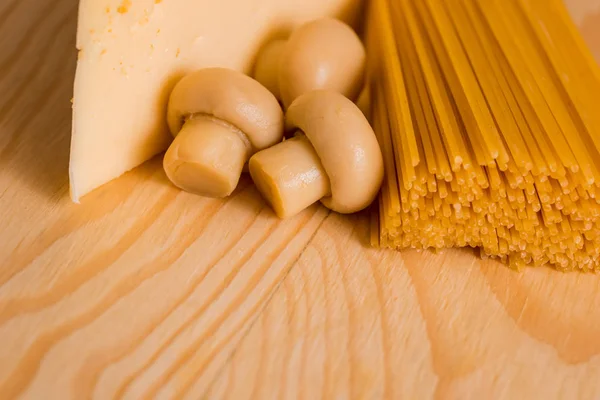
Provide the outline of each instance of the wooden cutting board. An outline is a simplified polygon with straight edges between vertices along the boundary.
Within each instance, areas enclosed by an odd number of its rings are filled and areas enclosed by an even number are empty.
[[[442,254],[382,251],[368,248],[365,216],[341,217],[316,206],[288,221],[277,220],[247,179],[226,202],[187,195],[169,185],[157,158],[86,197],[80,206],[68,201],[68,163],[71,95],[76,53],[74,49],[77,0],[3,0],[0,8],[0,399],[21,396],[32,399],[139,398],[361,398],[600,398],[600,275],[564,274],[545,268],[516,273],[494,262],[481,261],[466,249]],[[600,54],[600,0],[571,0],[573,14],[593,48]]]

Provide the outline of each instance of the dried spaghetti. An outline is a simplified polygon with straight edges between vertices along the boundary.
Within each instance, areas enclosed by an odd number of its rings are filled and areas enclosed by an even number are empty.
[[[483,256],[501,259],[514,267],[549,264],[564,270],[600,270],[600,114],[596,109],[600,101],[600,70],[577,32],[560,0],[456,0],[370,0],[367,30],[369,84],[372,102],[371,118],[384,154],[386,176],[378,204],[378,214],[373,215],[371,239],[374,245],[396,248],[441,248],[469,246],[479,248]]]

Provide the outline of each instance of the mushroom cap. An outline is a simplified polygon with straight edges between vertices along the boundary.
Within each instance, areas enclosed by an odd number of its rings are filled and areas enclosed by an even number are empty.
[[[285,106],[289,106],[295,98],[309,91],[321,89],[331,90],[339,92],[351,99],[355,99],[358,95],[363,83],[366,60],[366,52],[360,39],[351,27],[338,20],[331,18],[321,18],[300,26],[293,32],[285,46],[280,63],[279,82],[280,95]]]
[[[284,119],[282,110],[277,100],[271,92],[255,80],[237,71],[224,68],[205,68],[192,73],[184,77],[174,88],[169,99],[167,118],[169,127],[174,137],[179,132],[187,119],[196,115],[208,115],[232,125],[246,135],[254,152],[273,145],[280,141],[283,133]]]
[[[307,93],[297,98],[288,109],[286,116],[286,130],[290,131],[298,129],[302,130],[314,147],[330,180],[331,186],[331,196],[323,198],[321,202],[327,207],[339,213],[352,213],[364,209],[375,199],[383,179],[383,160],[380,148],[373,130],[363,113],[353,102],[337,92],[320,90]]]
[[[254,68],[254,78],[272,92],[276,98],[280,99],[279,82],[278,83],[279,69],[281,59],[287,40],[283,39],[276,39],[266,44],[260,51],[257,57]]]

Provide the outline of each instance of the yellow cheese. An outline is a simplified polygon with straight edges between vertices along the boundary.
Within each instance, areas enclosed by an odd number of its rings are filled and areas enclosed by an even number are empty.
[[[70,165],[71,198],[76,202],[85,194],[142,163],[165,149],[172,140],[165,123],[166,103],[169,92],[175,82],[185,74],[202,67],[221,66],[249,72],[259,48],[267,41],[285,34],[303,22],[325,15],[338,17],[352,24],[358,21],[360,0],[84,0],[80,0],[77,46],[80,51],[74,88],[73,119]]]

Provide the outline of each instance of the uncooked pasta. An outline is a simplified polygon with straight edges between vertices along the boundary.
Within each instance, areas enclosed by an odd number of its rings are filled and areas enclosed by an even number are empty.
[[[370,0],[366,37],[369,58],[368,64],[372,122],[383,152],[386,176],[372,220],[371,242],[376,246],[396,248],[437,249],[468,246],[479,249],[483,257],[497,258],[516,268],[528,265],[550,265],[563,270],[599,270],[600,249],[600,146],[600,71],[560,0]]]

